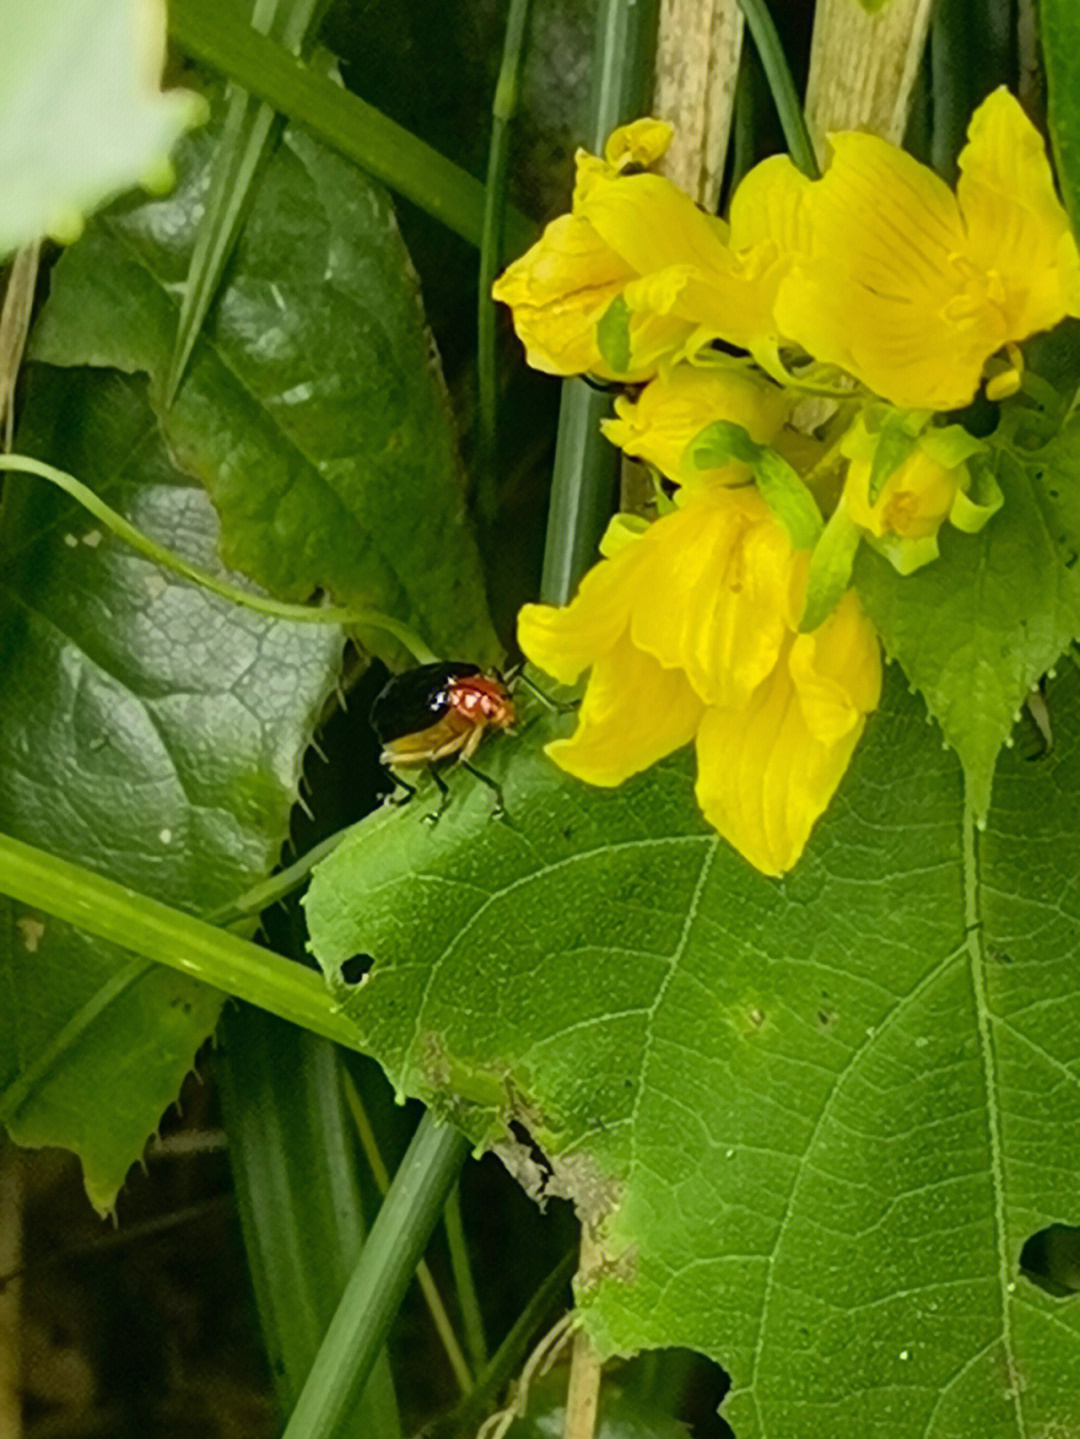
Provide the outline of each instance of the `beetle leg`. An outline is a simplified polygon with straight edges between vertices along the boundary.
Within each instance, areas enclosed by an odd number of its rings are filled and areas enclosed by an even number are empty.
[[[433,826],[437,824],[451,801],[451,797],[449,788],[436,768],[432,766],[430,770],[431,777],[440,793],[440,801],[437,809],[424,816],[424,821]]]
[[[506,812],[502,788],[495,780],[475,767],[464,758],[460,762],[462,766],[491,790],[495,796],[495,804],[491,813],[491,818],[505,818]]]
[[[386,772],[395,787],[384,797],[384,803],[395,807],[399,807],[409,802],[416,795],[416,787],[407,782],[393,769],[387,768]],[[397,794],[398,789],[405,791],[401,796]]]

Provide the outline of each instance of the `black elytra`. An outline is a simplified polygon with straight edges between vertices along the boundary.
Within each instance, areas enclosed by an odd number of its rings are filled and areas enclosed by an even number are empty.
[[[480,667],[470,663],[441,661],[412,668],[392,677],[374,700],[370,714],[370,721],[378,739],[384,746],[402,738],[425,731],[445,716],[452,705],[451,687],[455,680],[482,675]]]

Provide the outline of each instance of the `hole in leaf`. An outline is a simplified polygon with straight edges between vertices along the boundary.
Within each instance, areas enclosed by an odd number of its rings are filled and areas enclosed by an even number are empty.
[[[340,976],[343,982],[348,985],[354,985],[360,983],[370,970],[373,964],[373,957],[368,953],[353,955],[340,966]]]
[[[515,1141],[521,1146],[534,1170],[535,1177],[533,1186],[534,1198],[543,1205],[546,1189],[554,1174],[551,1162],[541,1147],[534,1139],[526,1126],[517,1119],[510,1119],[509,1128]]]
[[[720,1367],[701,1355],[683,1349],[648,1350],[622,1365],[611,1364],[612,1394],[620,1393],[623,1401],[639,1398],[646,1406],[661,1400],[663,1410],[673,1415],[689,1439],[735,1439],[733,1431],[717,1411],[731,1387],[730,1377]],[[646,1427],[647,1411],[643,1409],[633,1423],[632,1412],[609,1415],[613,1421],[623,1418],[623,1426],[616,1430],[614,1422],[610,1432],[628,1435],[654,1432]],[[666,1421],[655,1433],[669,1434]],[[608,1432],[601,1425],[600,1436]]]
[[[1055,1224],[1030,1236],[1022,1247],[1020,1258],[1020,1270],[1033,1283],[1054,1297],[1065,1298],[1080,1290],[1080,1228]]]

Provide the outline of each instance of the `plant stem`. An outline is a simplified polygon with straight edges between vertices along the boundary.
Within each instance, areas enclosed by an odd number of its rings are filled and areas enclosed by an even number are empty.
[[[150,960],[173,967],[225,993],[242,998],[289,1021],[355,1049],[359,1047],[353,1022],[341,1011],[320,976],[261,947],[81,867],[55,857],[11,837],[0,834],[0,891],[21,903],[53,915]]]
[[[337,848],[358,826],[353,825],[335,833],[315,845],[291,865],[282,869],[245,891],[234,900],[205,917],[207,923],[223,928],[227,928],[260,913],[282,899],[303,884],[313,868]]]
[[[473,1387],[473,1378],[429,1266],[422,1258],[416,1266],[416,1278],[435,1329],[462,1393],[467,1395]],[[375,1133],[356,1084],[346,1068],[343,1073],[344,1093],[364,1155],[381,1196],[385,1198],[390,1186],[389,1175],[379,1149]]]
[[[481,1308],[475,1284],[464,1227],[459,1184],[455,1185],[448,1198],[444,1216],[451,1266],[461,1312],[466,1344],[472,1366],[477,1373],[486,1365],[488,1356]]]
[[[501,64],[492,107],[492,127],[488,161],[480,252],[478,308],[478,410],[476,462],[476,487],[477,509],[481,523],[487,528],[494,522],[498,500],[497,467],[497,409],[498,405],[496,307],[490,291],[503,260],[510,122],[516,112],[529,0],[510,0]]]
[[[610,410],[610,397],[573,378],[563,385],[540,593],[542,601],[562,605],[570,599],[581,576],[595,559],[597,547],[614,504],[619,454],[600,434],[599,422]],[[612,128],[645,111],[650,96],[656,28],[656,0],[602,0],[597,14],[593,88],[590,102],[589,141],[598,153]]]
[[[342,1100],[340,1051],[326,1042],[247,1006],[229,1006],[222,1018],[214,1070],[220,1086],[235,1193],[267,1351],[280,1405],[285,1412],[296,1402],[330,1320],[361,1251],[365,1226],[349,1120]],[[360,1433],[393,1439],[401,1432],[386,1350],[348,1416],[340,1434]]]
[[[598,1414],[601,1382],[601,1364],[583,1330],[578,1330],[574,1337],[564,1422],[563,1439],[593,1439]]]
[[[173,0],[169,7],[169,29],[181,48],[222,73],[287,116],[308,126],[315,134],[375,177],[473,244],[479,244],[482,226],[483,188],[479,181],[327,76],[317,74],[283,46],[255,31],[242,13],[218,0]],[[506,214],[508,238],[514,247],[524,249],[535,233],[535,224],[512,208]]]
[[[285,1431],[285,1439],[329,1439],[357,1393],[361,1391],[385,1339],[410,1279],[471,1146],[463,1134],[438,1121],[429,1110],[422,1118],[369,1235]]]
[[[433,1425],[430,1439],[449,1439],[450,1435],[474,1434],[490,1404],[520,1367],[534,1335],[569,1284],[577,1265],[577,1253],[571,1249],[534,1293],[491,1359],[477,1378],[475,1388],[456,1409]]]
[[[792,160],[799,169],[811,179],[820,179],[820,172],[799,99],[783,48],[767,5],[767,0],[738,0],[762,62]]]
[[[417,634],[402,623],[374,609],[292,604],[234,585],[192,564],[140,531],[84,484],[68,473],[30,457],[18,455],[0,455],[0,469],[30,474],[46,479],[68,494],[135,551],[162,567],[231,602],[265,616],[300,623],[333,624],[348,628],[369,627],[390,634],[420,663],[430,663],[438,658]]]

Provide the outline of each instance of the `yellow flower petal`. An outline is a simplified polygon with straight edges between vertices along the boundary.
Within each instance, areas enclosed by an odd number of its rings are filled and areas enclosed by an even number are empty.
[[[959,157],[958,199],[967,230],[967,249],[972,262],[1000,280],[1000,301],[1010,338],[1018,339],[1053,326],[1067,313],[1076,313],[1080,260],[1065,210],[1057,198],[1044,142],[1014,97],[1002,87],[991,94],[975,112],[969,130],[969,141]]]
[[[663,669],[653,658],[639,651],[626,635],[593,666],[579,714],[578,727],[570,739],[551,742],[544,751],[564,770],[593,785],[615,786],[690,742],[696,733],[704,707],[681,672]]]
[[[681,493],[681,508],[654,523],[638,545],[637,600],[630,613],[630,632],[635,644],[667,667],[682,669],[699,696],[710,705],[742,705],[774,665],[787,628],[788,593],[793,555],[790,541],[755,489]]]
[[[746,484],[751,478],[748,466],[735,462],[708,470],[699,470],[686,454],[687,447],[706,426],[721,419],[741,424],[756,442],[770,445],[786,419],[791,404],[783,391],[744,369],[690,366],[683,364],[661,373],[643,389],[636,399],[622,395],[615,400],[616,419],[601,422],[606,438],[633,456],[656,466],[665,476],[681,484]]]
[[[731,202],[729,244],[736,253],[764,245],[771,245],[780,253],[794,256],[805,251],[809,245],[808,218],[805,206],[813,182],[798,170],[787,155],[777,155],[763,161],[748,172],[736,189]]]
[[[754,487],[680,489],[676,508],[641,532],[621,522],[612,527],[605,541],[608,555],[584,578],[575,601],[564,609],[526,605],[519,618],[519,640],[527,656],[556,678],[570,683],[585,667],[591,671],[574,735],[548,745],[547,754],[566,771],[592,784],[613,786],[697,737],[699,768],[697,795],[706,818],[757,867],[773,875],[793,865],[838,783],[880,690],[880,659],[874,630],[851,593],[811,636],[795,633],[807,580],[808,554],[794,551],[785,532]]]
[[[674,265],[685,265],[707,268],[727,262],[726,228],[721,221],[702,212],[687,194],[664,177],[648,174],[610,177],[596,174],[583,191],[579,174],[579,185],[575,192],[574,212],[587,220],[616,254],[639,276]]]
[[[873,505],[869,501],[869,483],[873,467],[870,460],[852,460],[848,468],[844,491],[844,504],[851,518],[860,528],[875,536],[893,535],[903,539],[918,539],[935,533],[949,514],[958,489],[967,479],[966,464],[947,469],[919,448],[914,451],[889,477]]]
[[[800,857],[815,823],[828,805],[848,765],[865,724],[865,714],[876,705],[880,690],[880,661],[874,631],[850,594],[837,612],[813,635],[793,638],[784,657],[742,710],[708,709],[697,736],[698,772],[696,795],[706,819],[755,867],[769,875],[786,873]]]
[[[833,612],[813,633],[796,635],[789,657],[788,664],[808,729],[815,739],[826,744],[840,742],[851,732],[879,704],[882,680],[880,648],[875,631],[855,593],[848,591]]]
[[[595,340],[597,322],[634,273],[606,244],[587,221],[576,215],[565,215],[552,222],[535,245],[509,267],[493,286],[492,295],[512,308],[515,328],[526,349],[528,364],[544,372],[565,375],[593,372],[615,378],[605,367]]]
[[[619,171],[632,166],[644,169],[653,166],[669,149],[674,133],[671,125],[666,122],[647,117],[616,129],[611,134],[605,146],[604,155],[609,164]]]
[[[788,264],[771,263],[758,268],[765,255],[749,255],[742,263],[730,254],[710,266],[682,265],[645,275],[626,287],[623,298],[634,313],[665,313],[684,323],[685,344],[671,356],[678,360],[693,353],[718,338],[733,346],[750,349],[773,337],[777,330],[774,314],[775,297]]]
[[[810,188],[806,201],[812,248],[780,286],[775,312],[781,331],[819,360],[840,365],[900,408],[950,408],[968,403],[976,391],[985,359],[1007,339],[1002,316],[989,300],[990,281],[964,256],[965,232],[956,199],[940,179],[901,150],[873,136],[847,133],[833,136],[835,157],[825,177]]]
[[[561,683],[570,684],[586,669],[617,644],[628,627],[630,612],[638,594],[636,582],[642,541],[625,543],[612,558],[596,565],[584,576],[575,599],[565,607],[537,604],[525,604],[518,616],[518,643],[528,659]]]
[[[965,406],[978,390],[986,360],[1002,346],[1054,325],[1068,313],[1080,313],[1080,257],[1056,194],[1042,141],[1010,94],[1001,89],[988,98],[973,116],[956,197],[933,173],[897,148],[869,135],[833,135],[834,158],[824,178],[810,186],[803,200],[808,246],[780,287],[775,312],[781,331],[819,360],[840,365],[898,407],[943,409]]]

